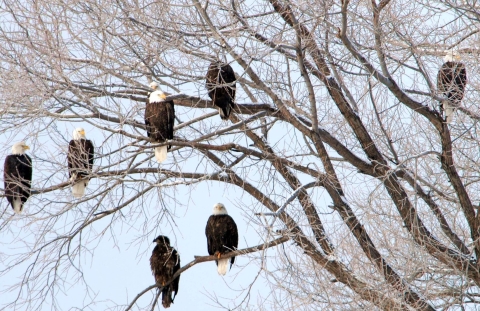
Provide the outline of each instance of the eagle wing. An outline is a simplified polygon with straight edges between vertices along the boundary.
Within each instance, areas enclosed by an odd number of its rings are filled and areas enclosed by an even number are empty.
[[[447,91],[448,87],[451,82],[450,68],[448,67],[447,63],[444,63],[440,69],[437,75],[437,85],[438,91],[443,93]]]
[[[166,107],[168,119],[167,118],[168,126],[167,124],[168,129],[167,131],[168,135],[167,139],[173,139],[174,128],[175,118],[174,102],[172,101],[170,101],[166,103]]]
[[[206,76],[206,86],[208,93],[209,96],[213,101],[215,96],[215,91],[218,79],[219,72],[218,63],[214,62],[212,63],[211,63],[208,69]]]
[[[75,140],[71,140],[69,143],[68,153],[67,157],[69,173],[69,176],[71,179],[73,172],[74,174],[73,169],[76,168],[75,161],[75,155],[76,151]]]
[[[176,263],[173,270],[173,274],[175,274],[180,268],[180,257],[175,249],[173,248],[172,256],[176,261]],[[178,293],[179,287],[179,285],[180,275],[174,279],[172,283],[172,291],[176,292],[175,293],[173,297],[173,299],[175,298]]]
[[[215,229],[216,225],[215,223],[214,216],[213,215],[208,218],[206,227],[205,232],[207,239],[207,246],[209,255],[213,255],[215,252],[215,239],[214,241],[215,233]]]
[[[227,64],[221,67],[221,74],[219,78],[220,79],[222,80],[218,81],[222,84],[229,84],[223,88],[232,102],[234,101],[236,89],[236,85],[235,80],[236,82],[235,74],[232,67]]]
[[[464,93],[466,87],[467,81],[467,75],[465,65],[462,63],[460,63],[456,66],[455,71],[455,76],[454,74],[455,79],[455,83],[457,87],[458,93],[456,100],[460,100],[463,99]]]
[[[225,248],[226,246],[229,250],[234,250],[238,248],[238,231],[237,226],[235,222],[231,216],[227,215],[225,216],[228,216],[225,220],[227,232],[228,232],[225,236]],[[235,257],[231,257],[231,265],[235,262]]]
[[[150,103],[148,97],[147,100],[144,117],[147,133],[147,135],[150,139],[152,130],[151,125],[152,125],[150,119],[153,114],[152,107],[152,106]]]
[[[157,244],[154,249],[150,258],[150,265],[152,272],[153,275],[155,279],[155,282],[159,283],[160,281],[158,276],[161,271],[161,267],[163,266],[162,254],[160,249]]]
[[[150,265],[152,273],[156,280],[155,274],[156,276],[156,270],[158,258],[157,257],[156,250],[156,246],[153,251],[149,261],[150,261]]]
[[[22,182],[24,186],[22,190],[22,202],[26,202],[26,201],[29,197],[31,194],[31,184],[33,172],[33,169],[31,157],[26,154],[24,154],[26,161],[20,164],[21,168],[19,169],[21,172],[22,178]]]
[[[94,153],[95,153],[93,144],[91,140],[86,140],[85,145],[85,149],[88,155],[88,167],[89,171],[91,171],[93,167],[94,159]]]

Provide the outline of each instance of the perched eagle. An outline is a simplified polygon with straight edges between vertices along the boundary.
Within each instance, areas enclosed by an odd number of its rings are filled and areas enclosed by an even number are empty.
[[[76,128],[73,132],[73,139],[69,142],[68,157],[67,155],[69,174],[70,180],[73,184],[72,189],[73,196],[80,199],[84,194],[89,181],[88,177],[91,173],[94,160],[94,147],[91,141],[86,139],[84,128]]]
[[[219,113],[222,120],[228,120],[230,115],[231,110],[234,106],[236,87],[236,82],[235,74],[232,68],[229,64],[223,64],[218,61],[210,63],[206,77],[206,86],[209,96],[212,100],[213,104],[219,108]]]
[[[146,104],[145,117],[145,121],[148,137],[159,143],[162,143],[169,139],[173,139],[174,124],[175,118],[174,105],[174,101],[165,101],[166,95],[161,91],[155,89],[159,86],[153,81],[149,86],[156,91],[150,93],[150,94]],[[155,147],[155,159],[160,163],[164,161],[167,157],[167,151],[172,147],[170,145],[166,146]]]
[[[235,261],[235,257],[220,259],[221,255],[235,250],[238,246],[238,232],[236,224],[232,217],[228,215],[227,211],[224,205],[220,203],[218,203],[214,206],[212,215],[208,219],[205,231],[207,239],[208,251],[209,255],[214,255],[218,257],[216,261],[217,266],[217,270],[220,275],[225,275],[227,271],[228,263],[230,260],[230,268]]]
[[[15,213],[21,213],[23,209],[23,205],[31,195],[32,165],[32,160],[24,151],[30,149],[24,142],[17,142],[12,147],[12,154],[6,157],[4,165],[4,177],[5,195],[8,201],[11,205]]]
[[[150,258],[150,264],[152,272],[155,278],[155,282],[163,287],[162,290],[162,305],[166,308],[170,307],[170,304],[173,303],[175,297],[178,293],[180,275],[175,278],[169,285],[165,286],[166,283],[172,280],[173,275],[180,269],[180,258],[176,250],[170,246],[170,242],[168,237],[160,235],[153,242],[157,244],[154,249]],[[172,292],[176,292],[175,293],[172,299]]]
[[[449,51],[444,58],[445,63],[442,66],[437,75],[437,85],[438,91],[446,98],[442,102],[442,108],[445,112],[446,122],[449,123],[452,121],[453,117],[454,108],[459,105],[463,97],[467,81],[467,77],[465,65],[461,62],[460,63],[461,57],[457,52]]]

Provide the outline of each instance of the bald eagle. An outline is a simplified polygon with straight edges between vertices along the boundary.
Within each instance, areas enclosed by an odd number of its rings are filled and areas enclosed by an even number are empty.
[[[449,51],[444,58],[445,63],[442,66],[437,75],[437,85],[438,91],[446,98],[442,102],[442,108],[445,113],[446,122],[449,123],[452,121],[453,117],[454,108],[459,105],[463,97],[467,81],[467,77],[465,65],[461,62],[460,63],[461,57],[457,52]]]
[[[168,237],[160,235],[153,241],[156,245],[150,258],[150,264],[152,272],[155,278],[155,282],[163,287],[162,290],[162,305],[166,308],[170,307],[170,304],[173,303],[174,299],[178,293],[180,275],[175,278],[171,283],[165,286],[166,283],[172,280],[173,275],[180,269],[180,258],[176,250],[170,246],[170,242]],[[176,292],[175,293],[172,299],[172,292]]]
[[[208,69],[206,77],[206,86],[209,96],[212,100],[213,104],[218,107],[219,113],[222,120],[228,120],[230,115],[231,110],[234,106],[236,87],[236,82],[235,74],[232,68],[229,64],[222,64],[219,60],[211,63]]]
[[[80,199],[84,194],[89,181],[88,177],[91,173],[94,160],[94,147],[91,141],[86,139],[84,128],[76,128],[73,132],[73,139],[69,142],[68,157],[67,155],[69,174],[70,180],[73,184],[72,189],[73,196]]]
[[[225,275],[227,271],[228,263],[230,260],[230,269],[235,260],[235,257],[220,259],[221,255],[235,250],[238,246],[238,232],[236,224],[232,217],[228,215],[226,208],[222,203],[218,203],[214,206],[212,215],[208,219],[205,231],[209,255],[214,255],[218,257],[216,261],[217,266],[217,270],[220,275]]]
[[[159,143],[162,143],[169,139],[173,139],[174,123],[175,120],[174,101],[165,101],[166,95],[161,91],[155,89],[159,86],[153,81],[149,86],[156,91],[150,93],[150,94],[146,104],[145,117],[145,121],[148,137]],[[166,146],[155,147],[155,159],[160,163],[164,161],[167,157],[167,151],[171,148],[171,145]]]
[[[8,201],[11,205],[15,213],[21,213],[23,209],[23,206],[31,194],[32,166],[32,160],[24,151],[30,149],[23,141],[14,144],[12,147],[12,154],[7,156],[4,163],[4,179],[5,195]]]

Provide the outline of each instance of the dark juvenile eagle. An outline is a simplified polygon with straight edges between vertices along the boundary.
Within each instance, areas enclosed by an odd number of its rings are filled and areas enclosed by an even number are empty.
[[[81,198],[84,194],[89,181],[88,177],[91,173],[94,160],[94,147],[91,140],[86,139],[84,128],[76,128],[73,132],[73,138],[69,143],[68,156],[67,156],[70,181],[73,183],[72,188],[72,193],[74,197]]]
[[[169,139],[173,139],[174,125],[175,118],[174,103],[173,101],[165,101],[166,95],[161,91],[155,89],[158,87],[157,83],[153,82],[149,86],[156,91],[150,93],[150,94],[146,104],[145,115],[145,121],[148,137],[158,143],[162,143]],[[167,157],[167,151],[172,147],[170,145],[166,146],[155,147],[155,159],[160,163],[164,161]]]
[[[24,151],[30,149],[24,142],[17,142],[12,147],[12,154],[7,156],[4,163],[4,181],[5,195],[8,201],[11,205],[15,213],[21,213],[23,209],[23,206],[31,194],[32,166],[32,160]]]
[[[453,120],[453,114],[455,107],[459,105],[464,96],[464,92],[467,82],[467,77],[465,65],[461,62],[460,63],[461,57],[457,52],[449,51],[444,58],[445,63],[442,66],[437,75],[437,87],[439,92],[446,99],[442,101],[442,108],[445,114],[446,122],[449,123]]]
[[[180,275],[173,280],[170,284],[165,286],[165,284],[171,280],[176,271],[180,270],[180,258],[176,250],[170,246],[170,242],[168,237],[160,235],[153,241],[156,245],[150,258],[150,264],[152,272],[155,278],[155,282],[163,287],[162,290],[162,305],[166,308],[170,307],[170,304],[173,303],[174,299],[178,292]],[[175,293],[172,299],[172,292],[176,292]]]
[[[214,255],[218,257],[216,261],[217,266],[217,270],[220,275],[225,275],[227,271],[229,260],[231,268],[235,260],[235,257],[220,259],[221,255],[235,250],[238,246],[238,233],[237,226],[232,217],[228,215],[227,211],[224,205],[220,203],[218,203],[214,206],[212,215],[208,219],[205,231],[209,255]]]
[[[229,64],[222,64],[219,60],[211,63],[208,69],[206,77],[206,86],[209,96],[212,100],[213,104],[218,107],[219,113],[222,120],[226,120],[230,117],[231,110],[234,106],[236,87],[236,82],[235,74],[232,68]]]

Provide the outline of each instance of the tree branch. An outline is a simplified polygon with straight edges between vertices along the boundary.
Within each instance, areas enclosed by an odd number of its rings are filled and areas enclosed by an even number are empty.
[[[161,291],[164,287],[169,285],[179,276],[184,272],[199,263],[218,260],[218,256],[212,255],[210,256],[194,256],[195,259],[182,267],[175,273],[170,281],[166,282],[164,286],[160,284],[155,284],[150,286],[146,288],[138,294],[128,306],[125,310],[126,311],[130,310],[138,299],[146,293],[152,289],[157,288]],[[267,243],[260,244],[256,246],[234,251],[221,255],[221,258],[228,258],[243,255],[250,253],[264,250],[278,245],[286,242],[291,239],[287,236],[283,236]]]

